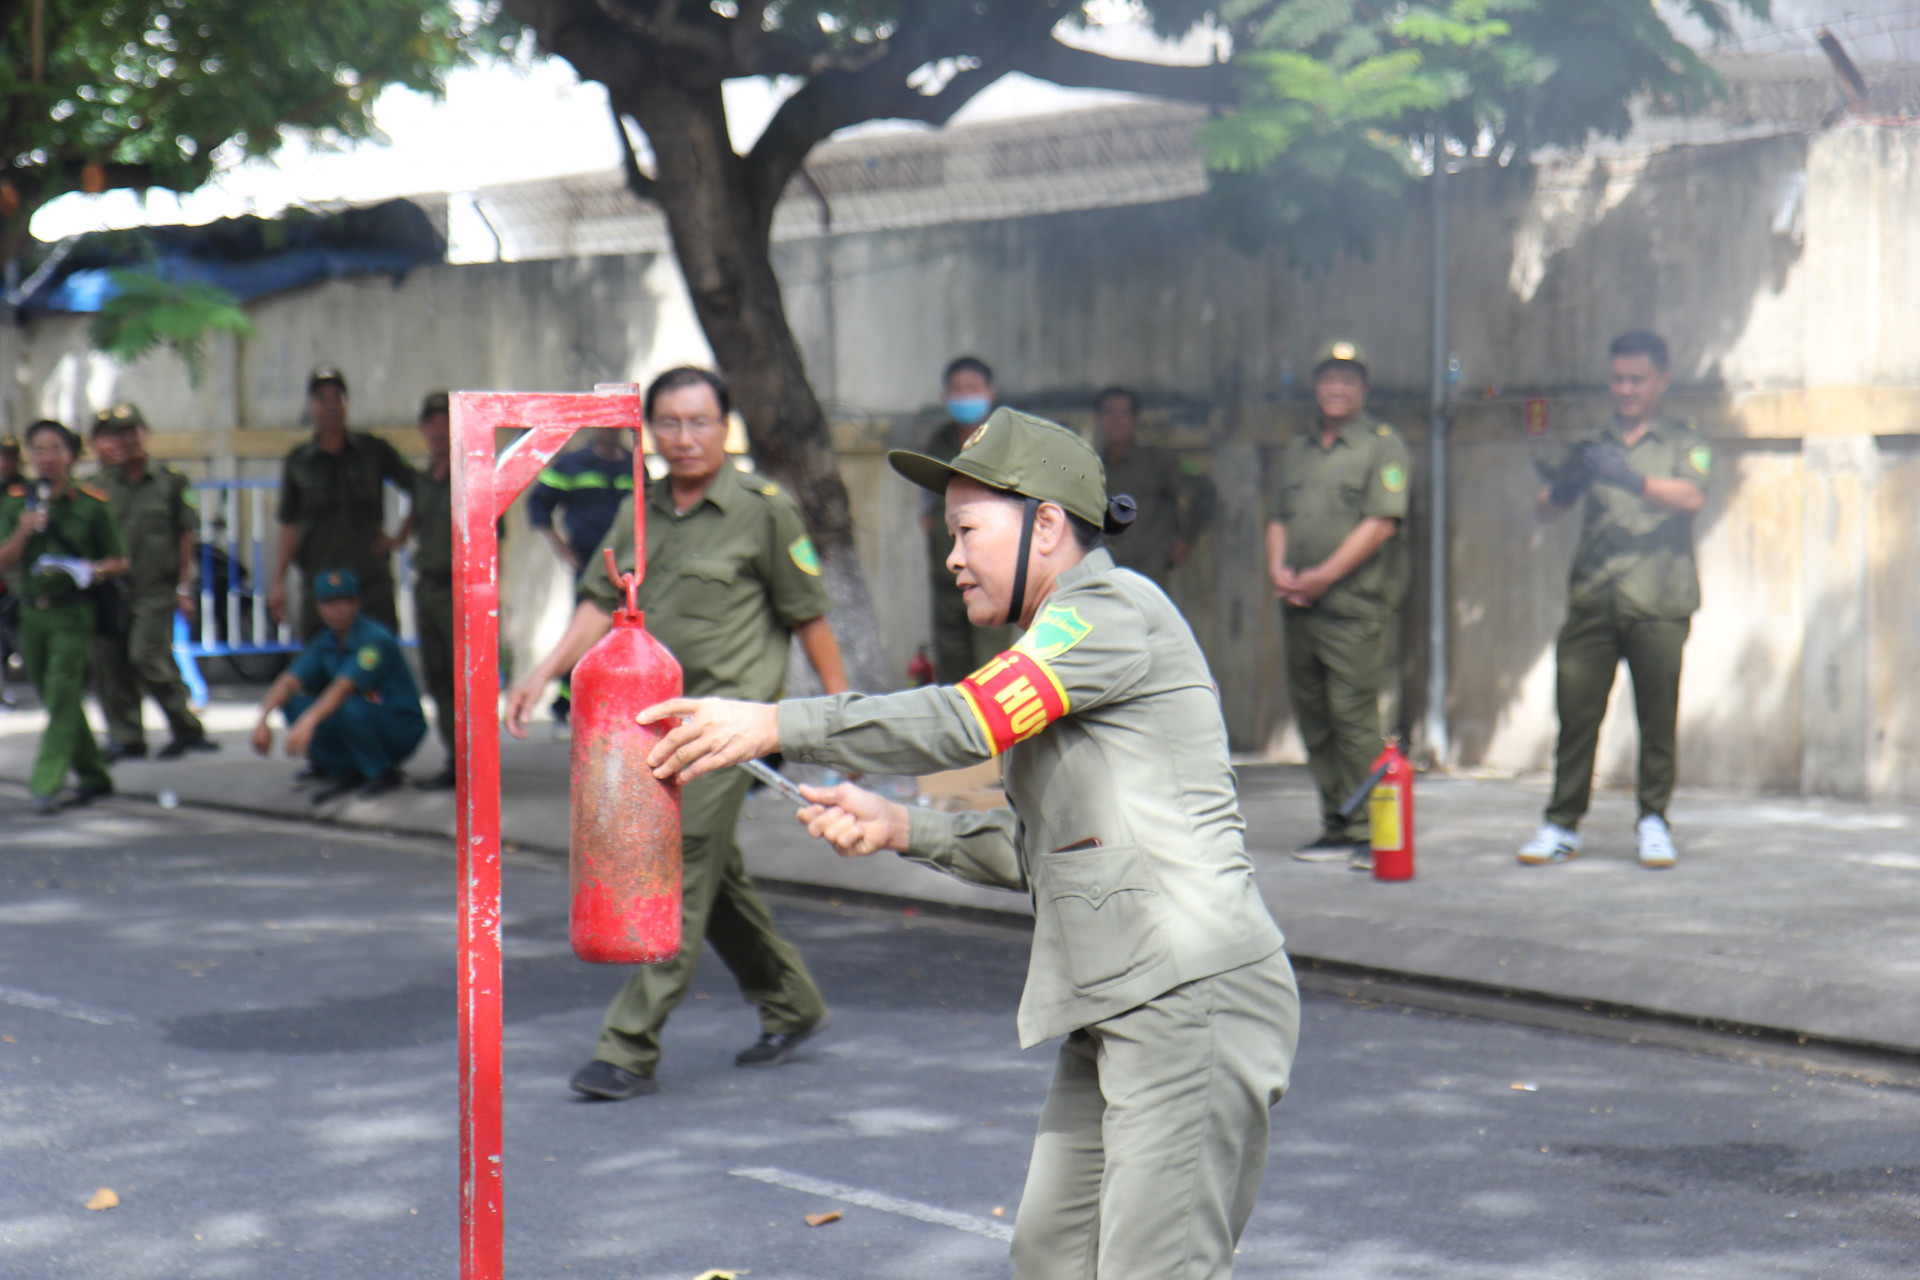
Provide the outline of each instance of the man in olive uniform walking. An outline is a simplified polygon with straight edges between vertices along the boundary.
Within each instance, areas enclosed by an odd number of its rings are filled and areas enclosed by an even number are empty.
[[[420,790],[446,790],[455,786],[455,689],[449,396],[443,391],[430,393],[423,401],[417,425],[429,449],[429,461],[415,478],[410,526],[415,540],[415,610],[420,661],[426,688],[436,704],[436,728],[447,756],[442,771],[415,784]]]
[[[97,414],[93,438],[112,450],[99,449],[104,466],[93,482],[108,495],[132,564],[121,586],[122,625],[116,634],[99,636],[94,647],[94,681],[109,731],[108,761],[148,755],[141,712],[143,694],[155,698],[168,723],[172,740],[157,753],[159,759],[176,759],[190,751],[217,751],[190,705],[190,695],[172,649],[175,612],[193,613],[197,607],[195,546],[198,520],[191,481],[174,467],[152,464],[146,450],[147,425],[137,406],[123,402]]]
[[[647,573],[638,598],[651,632],[680,662],[687,692],[761,699],[776,697],[783,686],[792,639],[798,642],[829,693],[848,688],[839,651],[825,616],[830,606],[818,558],[795,501],[773,482],[738,471],[724,451],[730,401],[724,381],[706,370],[683,368],[662,373],[648,389],[643,411],[669,474],[646,489]],[[588,1097],[615,1101],[655,1092],[663,1026],[691,984],[703,940],[711,942],[761,1016],[761,1037],[734,1059],[739,1067],[777,1066],[829,1020],[826,1004],[797,949],[781,935],[744,868],[735,827],[752,778],[740,769],[713,773],[681,790],[683,951],[668,963],[637,967],[607,1012],[594,1060],[577,1072],[570,1085]],[[512,688],[508,703],[508,729],[520,737],[548,681],[565,672],[611,629],[610,614],[625,602],[602,571],[582,577],[574,622],[554,650]],[[626,571],[634,567],[632,503],[620,509],[603,543]]]
[[[401,540],[385,533],[384,481],[411,493],[414,470],[391,444],[376,435],[348,431],[347,383],[340,370],[323,364],[311,372],[306,399],[314,427],[314,438],[291,449],[284,462],[278,514],[279,532],[268,603],[275,622],[286,620],[286,573],[296,563],[308,583],[295,622],[295,636],[304,643],[321,627],[311,582],[320,570],[348,569],[361,582],[363,613],[393,633],[399,632],[390,557]]]
[[[1704,506],[1713,453],[1706,439],[1684,423],[1658,415],[1670,382],[1668,345],[1654,333],[1634,330],[1610,345],[1610,387],[1615,415],[1537,466],[1546,485],[1535,497],[1540,520],[1556,520],[1578,503],[1583,507],[1581,532],[1570,575],[1568,616],[1556,642],[1556,697],[1560,723],[1553,793],[1540,831],[1517,854],[1522,865],[1564,862],[1580,851],[1579,823],[1589,807],[1598,737],[1619,662],[1625,658],[1631,675],[1639,732],[1637,849],[1641,865],[1658,870],[1674,866],[1678,856],[1665,815],[1675,781],[1678,695],[1682,652],[1700,597],[1692,534],[1692,519]]]
[[[1214,492],[1210,481],[1192,472],[1174,451],[1136,440],[1141,399],[1135,391],[1116,385],[1100,392],[1095,401],[1096,424],[1108,492],[1132,496],[1138,513],[1126,536],[1113,544],[1112,553],[1116,565],[1142,573],[1166,591],[1172,571],[1184,563],[1194,543],[1212,519]]]
[[[26,441],[37,480],[13,484],[0,499],[0,573],[21,569],[21,648],[29,678],[39,693],[48,715],[29,783],[34,813],[52,814],[69,769],[78,775],[77,804],[114,790],[101,751],[85,718],[82,700],[96,623],[94,599],[88,588],[126,572],[129,563],[119,529],[104,492],[71,481],[71,468],[79,452],[79,438],[58,422],[43,420],[27,428]]]
[[[922,526],[926,535],[932,615],[933,666],[937,683],[954,684],[1011,644],[1016,630],[1008,626],[975,626],[969,622],[964,599],[946,562],[953,540],[942,523],[934,495],[922,494]],[[961,356],[951,361],[942,374],[943,404],[948,418],[925,442],[923,453],[948,461],[960,452],[967,438],[994,409],[998,397],[991,367],[975,356]]]
[[[1406,559],[1402,527],[1408,508],[1410,453],[1398,432],[1365,412],[1370,383],[1366,354],[1352,341],[1334,341],[1319,349],[1312,376],[1318,419],[1285,447],[1267,531],[1269,575],[1282,607],[1288,696],[1321,798],[1322,835],[1295,855],[1307,861],[1368,860],[1369,824],[1365,805],[1346,817],[1339,809],[1364,780],[1382,745],[1378,702],[1382,676],[1391,652],[1391,623],[1405,587]]]

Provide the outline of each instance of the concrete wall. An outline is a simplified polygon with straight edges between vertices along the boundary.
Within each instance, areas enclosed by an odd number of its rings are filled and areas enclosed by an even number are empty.
[[[1464,175],[1451,183],[1451,335],[1464,372],[1454,408],[1451,528],[1454,764],[1516,770],[1544,767],[1553,735],[1552,661],[1573,527],[1536,527],[1524,400],[1544,396],[1555,435],[1604,413],[1605,342],[1625,327],[1657,327],[1673,342],[1682,410],[1714,437],[1719,453],[1709,507],[1697,521],[1705,604],[1695,622],[1682,693],[1682,778],[1701,785],[1920,798],[1920,706],[1907,678],[1920,654],[1920,608],[1907,584],[1920,521],[1909,495],[1920,476],[1920,328],[1907,320],[1920,276],[1920,130],[1857,126],[1828,133]],[[1137,384],[1149,398],[1148,431],[1214,475],[1221,516],[1175,587],[1215,665],[1239,747],[1290,753],[1275,614],[1259,563],[1265,493],[1280,441],[1307,419],[1301,383],[1313,346],[1335,332],[1359,336],[1375,357],[1378,410],[1403,426],[1424,462],[1428,211],[1415,201],[1405,231],[1380,243],[1373,258],[1304,277],[1276,254],[1248,261],[1207,237],[1201,202],[1184,202],[784,243],[776,250],[790,312],[836,429],[892,671],[901,672],[927,627],[916,493],[885,470],[882,451],[928,432],[939,366],[955,352],[977,352],[997,365],[1007,400],[1082,424],[1090,391],[1112,380]],[[302,376],[323,358],[348,370],[358,422],[401,428],[428,387],[567,389],[646,375],[706,353],[670,260],[645,256],[428,268],[403,281],[339,281],[255,305],[258,338],[216,348],[206,386],[191,392],[168,357],[123,370],[84,354],[82,321],[42,320],[27,330],[11,413],[67,416],[124,395],[141,401],[176,451],[242,470],[268,467],[297,431]],[[555,634],[566,597],[532,538],[516,537],[507,565],[509,644],[524,653]],[[1400,722],[1419,723],[1426,587],[1417,571],[1404,623]],[[1608,779],[1630,776],[1633,732],[1627,697],[1618,695],[1601,744]],[[1413,564],[1424,565],[1430,495],[1416,473]]]

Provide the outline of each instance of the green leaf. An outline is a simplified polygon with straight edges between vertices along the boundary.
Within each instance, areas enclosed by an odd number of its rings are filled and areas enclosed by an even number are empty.
[[[120,270],[109,275],[117,291],[91,322],[89,336],[93,347],[125,364],[132,364],[163,345],[176,353],[186,366],[192,384],[197,387],[205,374],[205,339],[209,333],[224,332],[245,338],[256,332],[234,294],[200,282],[179,283],[164,281],[146,271]]]

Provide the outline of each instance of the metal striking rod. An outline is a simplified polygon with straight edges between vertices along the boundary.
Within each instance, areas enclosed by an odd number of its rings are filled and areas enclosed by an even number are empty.
[[[799,805],[808,806],[814,803],[804,796],[796,783],[761,760],[753,759],[745,762],[742,766],[750,775],[771,788],[779,795]]]
[[[1449,374],[1446,170],[1445,134],[1437,130],[1432,134],[1431,321],[1432,339],[1429,424],[1430,470],[1428,667],[1424,735],[1436,766],[1443,764],[1451,753],[1447,708],[1449,697],[1449,474],[1447,395]]]

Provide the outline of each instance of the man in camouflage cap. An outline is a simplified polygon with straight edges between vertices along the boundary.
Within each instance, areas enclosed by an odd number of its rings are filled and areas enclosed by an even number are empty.
[[[157,753],[159,759],[175,759],[191,751],[218,750],[191,709],[189,692],[173,652],[173,628],[176,611],[192,616],[197,608],[197,524],[192,482],[172,465],[153,465],[146,451],[147,424],[137,405],[125,401],[96,414],[93,436],[103,466],[93,482],[108,495],[132,563],[120,586],[120,627],[96,638],[93,657],[95,687],[111,738],[106,753],[109,762],[148,755],[141,712],[143,695],[155,698],[168,722],[172,740]]]
[[[1325,343],[1316,355],[1313,373],[1317,418],[1284,447],[1267,530],[1268,568],[1281,607],[1289,701],[1321,799],[1322,833],[1295,855],[1307,861],[1349,861],[1358,868],[1370,865],[1367,807],[1345,816],[1339,809],[1366,777],[1382,745],[1379,706],[1381,680],[1392,651],[1392,621],[1407,582],[1403,525],[1408,509],[1410,454],[1400,433],[1365,412],[1370,380],[1366,353],[1352,340]]]
[[[846,857],[890,849],[967,881],[1028,894],[1036,908],[1031,962],[1016,1024],[1023,1047],[1063,1036],[1015,1225],[1011,1257],[1016,1278],[1226,1276],[1266,1166],[1271,1108],[1289,1083],[1299,1004],[1282,939],[1252,879],[1218,694],[1192,631],[1167,597],[1143,576],[1117,569],[1103,541],[1131,520],[1130,505],[1108,497],[1099,458],[1074,432],[1007,408],[993,413],[952,460],[896,451],[888,460],[909,481],[943,493],[952,569],[975,625],[1014,621],[1028,628],[1021,640],[956,685],[762,704],[679,698],[641,712],[642,724],[680,716],[649,758],[657,774],[684,782],[770,752],[840,770],[919,775],[1004,756],[1008,810],[951,814],[899,804],[852,785],[810,789],[799,818]]]
[[[311,584],[313,575],[321,569],[340,568],[353,571],[361,583],[364,612],[392,633],[398,630],[390,557],[401,540],[385,532],[384,482],[411,494],[415,471],[391,444],[379,436],[348,430],[347,384],[342,372],[329,364],[314,368],[307,385],[307,407],[314,426],[313,438],[291,450],[284,461],[278,513],[279,532],[274,570],[268,585],[268,604],[275,621],[287,621],[286,573],[296,563],[310,585],[294,620],[296,636],[304,643],[321,625]]]

